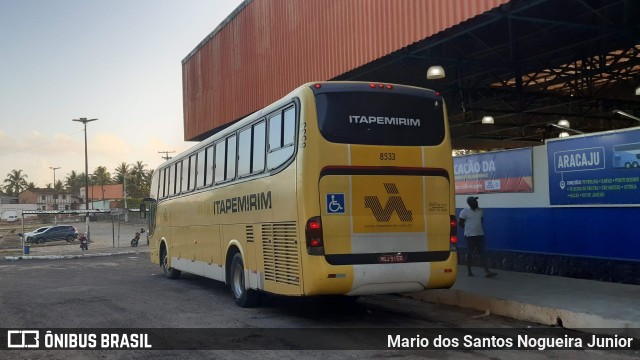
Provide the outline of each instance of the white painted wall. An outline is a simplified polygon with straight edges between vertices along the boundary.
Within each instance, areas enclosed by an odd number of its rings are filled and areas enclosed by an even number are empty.
[[[0,204],[0,218],[4,220],[10,215],[14,215],[21,216],[23,210],[37,210],[37,204]]]

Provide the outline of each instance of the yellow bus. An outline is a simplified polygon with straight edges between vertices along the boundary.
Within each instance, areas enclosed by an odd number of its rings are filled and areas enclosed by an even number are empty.
[[[151,261],[160,265],[168,278],[178,278],[182,271],[222,281],[230,285],[235,302],[242,308],[255,305],[261,292],[292,296],[333,295],[357,295],[411,292],[453,286],[457,271],[456,234],[452,153],[445,105],[439,93],[421,88],[391,84],[352,82],[318,82],[302,85],[280,100],[222,130],[188,150],[160,165],[153,174],[149,217]]]

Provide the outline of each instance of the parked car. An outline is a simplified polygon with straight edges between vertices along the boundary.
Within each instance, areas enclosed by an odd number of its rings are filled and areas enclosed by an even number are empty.
[[[32,232],[24,234],[24,238],[26,242],[37,243],[43,243],[47,241],[64,240],[71,242],[78,238],[79,235],[77,230],[74,226],[64,225],[53,226],[43,227],[39,228]]]
[[[18,216],[16,215],[11,215],[7,217],[6,221],[9,222],[15,222],[19,220]]]
[[[41,227],[31,232],[28,232],[24,234],[20,233],[18,233],[18,236],[23,237],[27,242],[27,238],[31,238],[35,235],[40,233],[51,227],[52,226],[44,226],[46,227]]]

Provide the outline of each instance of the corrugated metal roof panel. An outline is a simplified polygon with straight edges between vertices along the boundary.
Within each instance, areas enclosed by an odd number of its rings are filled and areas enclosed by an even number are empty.
[[[242,4],[183,61],[183,92],[185,140],[196,139],[213,129],[227,124],[271,103],[304,82],[330,79],[426,38],[509,1],[507,0],[481,0],[477,1],[457,0],[354,0],[332,1],[302,0],[253,0]]]

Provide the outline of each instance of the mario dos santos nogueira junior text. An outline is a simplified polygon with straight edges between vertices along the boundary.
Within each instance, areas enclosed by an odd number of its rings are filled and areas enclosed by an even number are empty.
[[[634,342],[634,338],[629,337],[592,335],[583,337],[573,337],[568,335],[560,336],[533,336],[520,334],[515,336],[476,336],[472,335],[454,336],[444,336],[446,335],[405,337],[401,335],[387,335],[387,348],[396,348],[463,349],[526,349],[530,350],[561,349],[585,349],[589,348],[600,349],[630,349],[638,346]]]

